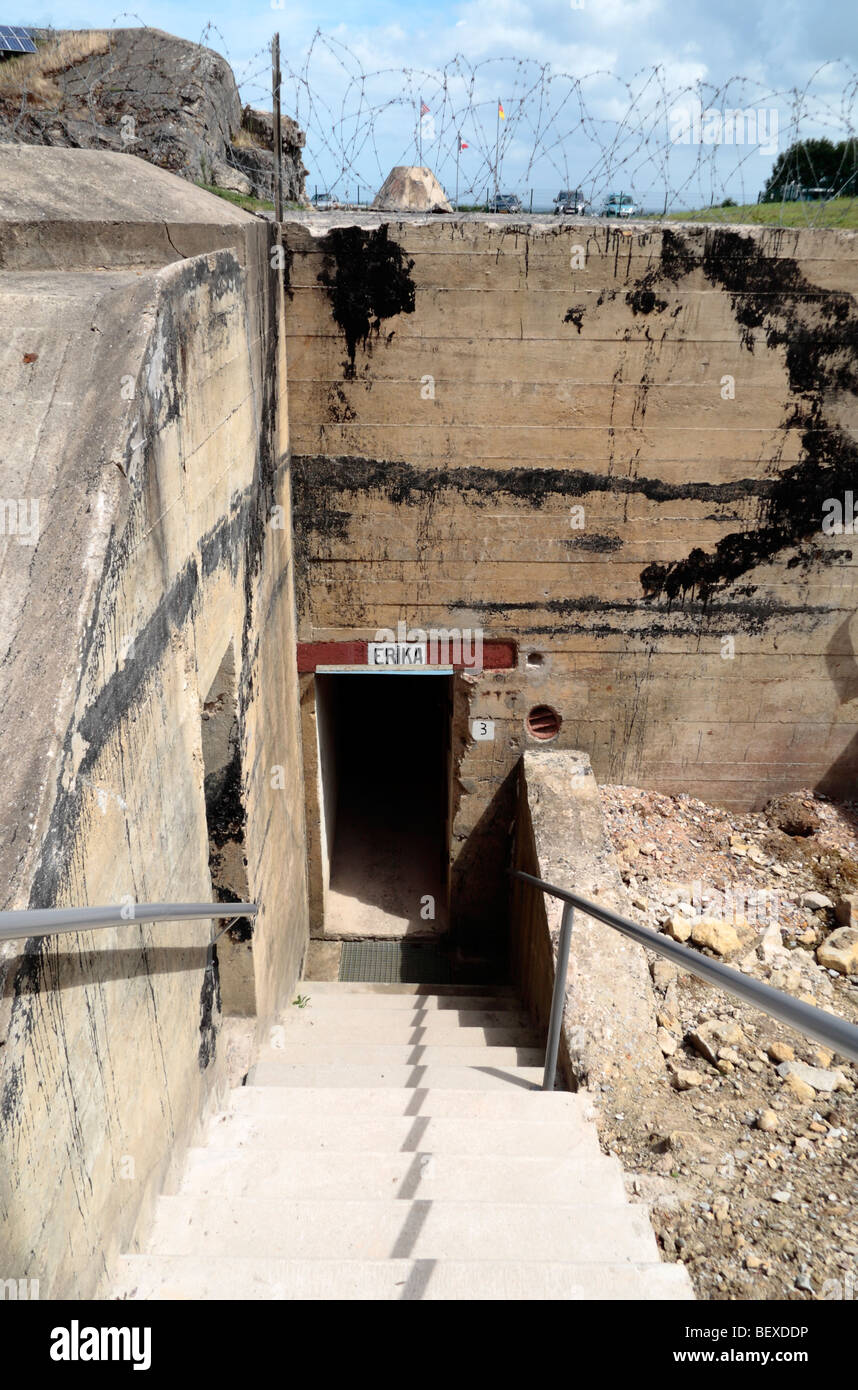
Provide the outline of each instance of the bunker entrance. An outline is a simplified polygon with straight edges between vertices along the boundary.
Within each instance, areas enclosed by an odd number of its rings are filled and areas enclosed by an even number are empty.
[[[448,926],[451,676],[426,672],[419,674],[381,673],[316,675],[316,708],[320,783],[322,864],[325,886],[324,935],[357,938],[438,937]]]

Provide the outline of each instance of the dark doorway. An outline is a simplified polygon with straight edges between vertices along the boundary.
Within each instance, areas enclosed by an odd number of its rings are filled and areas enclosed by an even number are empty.
[[[316,675],[316,699],[324,852],[327,880],[325,934],[340,937],[436,937],[448,929],[449,785],[451,678],[443,674],[374,673],[370,674]]]

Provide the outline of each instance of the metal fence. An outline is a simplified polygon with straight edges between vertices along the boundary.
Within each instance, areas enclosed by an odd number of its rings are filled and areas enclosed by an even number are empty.
[[[502,56],[471,62],[460,53],[437,67],[404,66],[367,69],[358,54],[335,37],[317,30],[303,53],[281,48],[286,204],[302,200],[301,148],[307,169],[306,194],[331,194],[338,203],[367,207],[394,165],[428,165],[452,201],[463,207],[484,208],[498,192],[516,194],[525,212],[554,212],[561,194],[578,191],[589,213],[629,209],[632,216],[678,214],[691,210],[717,220],[756,220],[792,225],[854,225],[858,174],[858,73],[838,58],[819,66],[801,88],[775,90],[739,74],[722,83],[671,84],[664,67],[642,68],[634,73],[556,71],[549,62]],[[157,57],[165,36],[144,26],[128,30],[120,16],[114,28],[77,35],[39,30],[40,59],[14,58],[0,64],[0,138],[123,149],[206,184],[273,197],[270,135],[235,118],[240,107],[272,110],[272,57],[269,43],[247,52],[232,52],[214,23],[206,24],[197,43],[180,42],[175,71],[165,72]],[[198,119],[208,128],[208,138],[183,137],[182,123]],[[241,103],[225,98],[235,73]]]
[[[858,1064],[858,1027],[839,1017],[751,977],[636,923],[609,908],[520,870],[513,870],[511,876],[561,901],[564,906],[557,954],[543,1085],[544,1089],[553,1089],[558,1057],[561,1028],[566,1001],[566,983],[575,908],[592,917],[725,993],[745,1001],[802,1034],[829,1047],[836,1053]]]

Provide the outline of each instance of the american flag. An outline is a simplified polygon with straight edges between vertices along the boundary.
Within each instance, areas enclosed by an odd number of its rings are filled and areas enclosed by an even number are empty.
[[[421,101],[420,115],[421,117],[425,115],[430,113],[430,109],[428,105],[423,101]]]

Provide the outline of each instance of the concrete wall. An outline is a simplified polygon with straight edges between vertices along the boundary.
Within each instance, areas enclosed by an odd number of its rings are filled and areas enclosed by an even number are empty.
[[[286,226],[291,262],[287,323],[300,641],[370,639],[378,627],[483,627],[486,637],[518,641],[518,668],[467,681],[466,713],[495,719],[494,743],[474,743],[465,717],[458,730],[454,867],[485,864],[484,830],[500,863],[508,845],[511,776],[524,747],[536,747],[523,722],[530,707],[548,703],[563,717],[557,747],[588,752],[598,779],[691,793],[727,806],[756,806],[783,789],[811,784],[837,794],[851,791],[856,768],[858,671],[854,650],[856,571],[850,537],[822,535],[822,502],[851,488],[856,471],[855,345],[858,238],[852,232],[605,225],[456,217],[349,225],[311,216]]]
[[[317,727],[318,793],[322,807],[320,840],[322,884],[323,895],[327,894],[330,884],[330,866],[335,842],[338,795],[338,783],[337,748],[334,705],[335,693],[331,681],[324,685],[316,684],[315,695],[316,723]]]
[[[248,889],[261,908],[252,942],[255,996],[261,1026],[294,985],[306,943],[305,853],[294,646],[288,458],[283,398],[282,276],[269,265],[274,229],[129,156],[0,148],[0,190],[18,181],[14,208],[0,202],[4,339],[2,433],[7,495],[41,500],[37,545],[6,534],[2,674],[3,843],[0,859],[6,907],[212,899],[204,786],[202,707],[230,644],[234,653]],[[117,930],[5,946],[0,960],[0,1243],[3,1277],[38,1277],[42,1297],[92,1293],[174,1169],[225,1078],[218,976],[206,953],[211,923],[131,923]]]
[[[569,1086],[603,1090],[621,1106],[623,1094],[638,1091],[642,1084],[663,1075],[663,1059],[657,1046],[655,1008],[645,950],[612,929],[576,910],[573,919],[559,1064]],[[518,808],[513,866],[559,887],[573,887],[581,895],[629,916],[627,895],[606,833],[598,788],[588,757],[578,751],[528,750],[520,763]],[[547,1030],[554,980],[563,904],[518,879],[511,883],[511,972],[533,1017]]]

